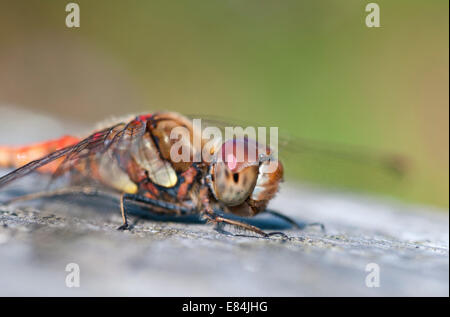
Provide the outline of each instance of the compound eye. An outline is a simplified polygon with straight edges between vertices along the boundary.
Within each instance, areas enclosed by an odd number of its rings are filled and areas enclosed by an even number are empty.
[[[259,165],[259,156],[262,154],[267,154],[265,146],[260,146],[256,141],[246,138],[242,139],[232,139],[227,141],[223,143],[217,155],[221,160],[221,161],[225,162],[228,168],[231,172],[235,173],[239,172],[245,168],[252,165]]]
[[[240,204],[246,200],[252,193],[256,184],[258,173],[258,166],[254,165],[246,167],[238,172],[232,172],[224,162],[219,162],[215,164],[213,172],[214,176],[213,186],[215,194],[218,200],[229,206],[235,206]]]

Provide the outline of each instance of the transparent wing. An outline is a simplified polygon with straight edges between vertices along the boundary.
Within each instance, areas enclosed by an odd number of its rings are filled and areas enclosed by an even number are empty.
[[[369,164],[383,169],[387,172],[391,172],[399,176],[404,175],[407,170],[407,162],[406,158],[400,155],[389,153],[384,153],[361,146],[352,146],[341,144],[323,142],[295,137],[284,131],[279,131],[278,140],[279,151],[289,154],[301,155],[305,153],[327,157],[333,159],[340,159],[351,161],[360,164]],[[240,126],[244,128],[250,126],[257,127],[257,124],[246,121],[220,117],[216,116],[188,115],[191,118],[202,118],[202,127],[209,126],[213,126],[217,127],[223,131],[227,127],[233,127]],[[266,136],[266,140],[270,139]]]
[[[354,146],[311,140],[295,137],[285,131],[280,127],[278,133],[278,158],[283,162],[285,173],[285,178],[289,180],[297,180],[303,183],[310,183],[330,187],[347,188],[358,191],[365,191],[385,193],[389,194],[402,192],[406,185],[405,181],[410,173],[409,162],[404,156],[375,150],[362,146]],[[225,127],[256,127],[260,125],[246,121],[220,117],[191,114],[189,118],[202,118],[202,129],[206,126],[215,126],[223,131]],[[267,135],[266,140],[270,140]]]
[[[117,164],[117,160],[120,156],[129,155],[129,149],[134,146],[138,146],[139,141],[145,130],[145,123],[137,120],[134,120],[127,124],[121,123],[96,132],[74,145],[59,150],[37,160],[35,160],[17,169],[0,178],[0,188],[1,188],[14,181],[36,171],[41,167],[59,160],[61,161],[51,177],[51,183],[59,177],[69,172],[81,176],[92,177],[91,170],[93,164]],[[126,157],[121,158],[126,160]]]

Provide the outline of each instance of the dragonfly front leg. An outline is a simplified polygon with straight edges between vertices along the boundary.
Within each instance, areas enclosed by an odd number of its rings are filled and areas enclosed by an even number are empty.
[[[215,213],[205,212],[203,216],[207,219],[208,222],[218,224],[226,224],[231,225],[235,227],[240,228],[247,231],[253,232],[266,238],[276,235],[278,235],[284,238],[288,239],[289,237],[285,234],[281,232],[270,232],[268,233],[255,226],[239,221],[227,218],[223,216],[219,215]]]
[[[203,205],[202,215],[208,222],[218,224],[222,223],[231,225],[245,230],[250,231],[267,238],[274,235],[279,235],[284,238],[288,239],[287,235],[281,232],[273,232],[267,233],[255,226],[239,221],[227,218],[224,216],[218,214],[211,208],[209,198],[207,192],[207,188],[203,188],[200,192],[201,201]]]
[[[125,206],[125,201],[127,200],[138,203],[141,203],[147,206],[152,207],[153,210],[157,209],[157,211],[162,212],[171,212],[180,215],[184,215],[189,214],[195,212],[195,209],[179,205],[165,201],[150,198],[141,195],[125,193],[121,195],[120,202],[121,213],[123,221],[123,224],[117,230],[124,230],[129,229],[129,225],[127,219],[127,214]]]

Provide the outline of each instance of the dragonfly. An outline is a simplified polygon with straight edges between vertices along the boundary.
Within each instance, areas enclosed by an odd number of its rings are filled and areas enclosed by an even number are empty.
[[[233,138],[209,147],[207,159],[195,160],[196,155],[204,150],[207,140],[200,136],[200,142],[195,142],[199,132],[194,130],[192,118],[174,112],[157,112],[153,113],[131,116],[99,128],[85,138],[67,135],[57,139],[25,146],[0,146],[0,167],[12,167],[14,170],[0,178],[0,189],[5,186],[35,171],[50,175],[52,180],[64,175],[79,182],[94,181],[94,185],[86,185],[24,196],[24,200],[75,193],[94,195],[98,193],[109,195],[98,188],[106,188],[118,197],[123,224],[117,229],[124,230],[130,229],[127,214],[127,202],[141,204],[150,212],[175,215],[198,215],[209,223],[230,225],[266,237],[276,235],[287,236],[281,232],[266,232],[255,226],[239,220],[231,216],[252,217],[262,213],[268,213],[284,220],[296,227],[301,228],[296,221],[267,207],[278,191],[284,175],[283,165],[270,147],[248,138]],[[182,144],[189,154],[189,160],[174,160],[171,151],[178,140],[170,137],[173,129],[182,127],[187,130],[190,137],[183,140]],[[323,152],[328,155],[346,155],[352,158],[363,160],[371,157],[356,155],[349,155],[343,151],[335,151],[329,147]],[[375,158],[389,167],[398,168],[398,162]],[[209,118],[210,123],[224,126],[223,121]],[[313,223],[309,225],[319,225],[323,228],[322,224]],[[308,148],[302,144],[298,148]],[[249,155],[251,151],[255,156]]]
[[[130,229],[127,214],[126,202],[142,203],[149,211],[178,215],[196,214],[208,222],[219,225],[226,224],[267,237],[274,235],[285,235],[280,232],[267,233],[257,227],[226,216],[231,215],[252,217],[262,212],[269,212],[296,225],[293,220],[277,212],[267,210],[268,203],[276,194],[283,179],[283,165],[279,160],[274,158],[270,148],[247,138],[235,138],[228,140],[209,149],[210,160],[195,161],[194,157],[202,150],[206,142],[203,138],[198,145],[193,141],[196,136],[191,119],[176,112],[159,112],[134,116],[95,131],[87,137],[83,138],[67,135],[57,139],[20,147],[4,146],[0,147],[0,166],[17,168],[0,178],[0,188],[35,171],[46,174],[50,174],[52,179],[69,174],[71,178],[93,179],[99,186],[108,188],[120,196],[120,207],[123,223],[118,229]],[[184,140],[183,146],[188,149],[189,160],[176,162],[172,158],[170,151],[178,140],[171,138],[171,130],[181,126],[190,133],[191,137]],[[80,189],[81,193],[96,193],[96,187],[85,187]],[[53,192],[53,194],[73,193],[73,187]],[[258,155],[250,159],[249,149]],[[235,159],[241,155],[245,159],[241,161]],[[38,194],[30,197],[34,198],[43,196]]]

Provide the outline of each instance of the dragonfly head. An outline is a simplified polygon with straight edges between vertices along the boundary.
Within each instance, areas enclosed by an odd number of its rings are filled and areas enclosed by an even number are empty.
[[[215,159],[210,168],[209,183],[211,190],[218,201],[227,207],[229,212],[242,216],[252,216],[264,210],[269,200],[273,198],[278,190],[279,184],[283,176],[283,168],[281,163],[272,156],[272,151],[267,147],[247,138],[229,140],[223,143],[219,150],[215,155]]]

